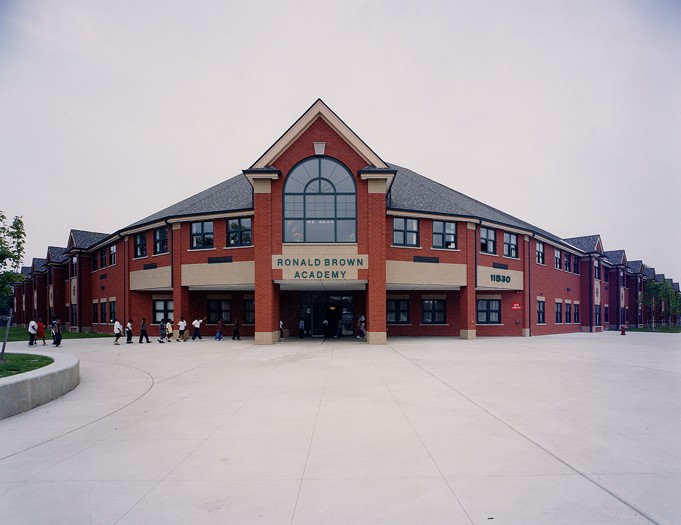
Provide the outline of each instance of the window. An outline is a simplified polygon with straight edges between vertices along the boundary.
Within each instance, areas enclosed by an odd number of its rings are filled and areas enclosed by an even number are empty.
[[[626,308],[622,307],[620,309],[620,324],[625,324],[626,321],[625,316],[625,309]]]
[[[71,306],[71,326],[74,327],[78,326],[77,323],[77,305],[73,304]]]
[[[92,254],[92,271],[94,271],[98,270],[98,268],[99,256],[97,252],[94,252],[93,256]]]
[[[136,258],[147,257],[147,240],[146,233],[139,233],[135,235],[134,242],[134,257]]]
[[[620,271],[619,277],[620,279],[620,286],[622,287],[626,287],[625,280],[625,276],[623,271]]]
[[[571,308],[572,310],[572,304],[570,303],[566,303],[565,306],[565,323],[568,324],[572,322],[572,316],[571,318],[572,313]]]
[[[537,301],[537,324],[545,324],[545,301]]]
[[[386,322],[389,324],[409,324],[409,301],[405,299],[401,300],[387,299],[387,315]]]
[[[393,219],[393,244],[397,246],[418,246],[419,244],[418,228],[419,224],[417,219],[396,218]]]
[[[163,320],[169,320],[173,321],[174,317],[174,305],[173,300],[163,299],[159,300],[153,300],[152,308],[153,322],[155,324],[159,324]]]
[[[481,239],[480,242],[480,251],[483,253],[496,254],[496,230],[483,227],[481,227],[480,234]]]
[[[356,242],[356,191],[354,178],[349,170],[341,163],[328,157],[318,156],[303,161],[293,168],[286,178],[284,189],[283,213],[284,217],[284,242],[323,242],[352,243]]]
[[[99,321],[99,307],[98,303],[93,303],[93,307],[92,314],[93,312],[92,319],[92,323],[96,325]]]
[[[229,247],[252,246],[252,219],[249,217],[242,218],[228,219],[227,224],[227,243]]]
[[[220,318],[226,323],[231,323],[231,301],[224,299],[218,299],[216,300],[208,300],[207,307],[208,314],[207,321],[210,324],[216,324]]]
[[[109,247],[109,266],[112,266],[116,264],[116,245],[114,244]]]
[[[73,256],[71,262],[71,277],[76,277],[77,275],[77,270],[78,260],[77,256]]]
[[[594,319],[596,327],[601,325],[601,309],[600,305],[595,305],[595,319]]]
[[[101,302],[100,305],[100,321],[98,321],[102,324],[107,324],[107,303],[105,302]]]
[[[570,272],[571,268],[571,254],[566,252],[564,254],[564,271],[569,272]]]
[[[605,267],[603,267],[602,272],[604,282],[607,283],[609,282],[609,269]]]
[[[501,324],[501,301],[497,299],[477,299],[477,324]]]
[[[601,276],[601,269],[599,264],[597,260],[595,260],[594,263],[594,273],[595,279],[600,280]]]
[[[573,258],[573,271],[575,274],[579,274],[580,272],[580,262],[579,258],[575,255]]]
[[[244,324],[255,324],[255,301],[252,299],[245,299],[244,302]]]
[[[191,249],[210,249],[214,247],[214,236],[213,221],[205,221],[203,222],[191,223]]]
[[[580,305],[578,304],[574,304],[574,314],[573,321],[576,325],[577,324],[580,322]]]
[[[107,263],[107,249],[103,247],[100,251],[100,268],[103,269],[106,267]]]
[[[445,300],[441,299],[427,299],[422,301],[422,324],[445,324],[446,320],[445,313]]]
[[[452,249],[456,249],[457,247],[456,223],[452,222],[433,221],[433,248]]]
[[[604,313],[604,323],[607,324],[609,323],[609,305],[605,305],[604,308],[603,315]]]
[[[514,258],[518,258],[518,239],[516,234],[504,232],[504,256]]]
[[[154,255],[162,254],[168,252],[168,227],[162,227],[154,229]]]
[[[557,324],[561,324],[563,323],[562,310],[562,302],[556,302],[555,305],[555,323]]]
[[[556,249],[555,250],[555,256],[554,263],[555,269],[561,270],[561,254],[560,250]]]
[[[536,241],[536,263],[539,264],[545,264],[544,243],[539,241]]]
[[[109,309],[110,321],[112,323],[115,321],[116,317],[116,301],[110,301],[109,305]]]

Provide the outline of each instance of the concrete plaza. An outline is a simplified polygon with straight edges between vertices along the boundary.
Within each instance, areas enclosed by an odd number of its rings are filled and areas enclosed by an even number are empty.
[[[69,394],[29,412],[0,421],[0,522],[10,525],[63,524],[342,524],[596,524],[681,523],[681,335],[609,333],[523,338],[499,338],[468,341],[446,338],[391,338],[386,346],[371,346],[356,340],[287,340],[272,346],[254,346],[251,339],[114,346],[112,339],[66,341],[59,351],[76,356],[81,364],[81,385]],[[29,350],[25,343],[11,343],[7,351]]]

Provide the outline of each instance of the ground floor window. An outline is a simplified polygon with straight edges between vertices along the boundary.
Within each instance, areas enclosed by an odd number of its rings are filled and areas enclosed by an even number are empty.
[[[600,326],[601,324],[601,306],[599,305],[595,305],[595,324],[596,326]]]
[[[405,299],[400,300],[388,299],[387,302],[387,318],[386,320],[388,324],[405,324],[409,323],[409,301]]]
[[[537,324],[545,324],[545,301],[537,301]]]
[[[71,305],[71,326],[77,326],[77,305]]]
[[[173,300],[153,300],[153,320],[154,324],[159,324],[161,321],[170,319],[172,321],[174,317],[174,305]]]
[[[565,323],[567,324],[572,322],[571,319],[572,319],[571,312],[572,306],[570,303],[566,303],[565,306]]]
[[[101,302],[100,305],[100,323],[105,324],[107,323],[107,303],[105,302]]]
[[[501,301],[498,299],[477,299],[477,324],[501,324]]]
[[[255,301],[252,299],[245,299],[244,302],[244,324],[255,324]]]
[[[580,321],[580,305],[578,304],[574,304],[574,315],[573,319],[575,324],[578,324]]]
[[[92,323],[94,324],[99,322],[99,308],[98,303],[93,303],[93,314]]]
[[[604,323],[607,324],[609,323],[609,306],[607,305],[605,306],[604,307]]]
[[[445,324],[446,320],[445,311],[445,300],[439,299],[427,299],[422,301],[422,324]]]
[[[110,301],[109,306],[110,319],[112,323],[115,321],[116,317],[116,301]]]
[[[560,302],[556,302],[555,305],[555,323],[558,324],[562,324],[563,320],[562,315],[562,303]]]
[[[226,323],[231,323],[231,301],[224,299],[218,299],[216,300],[208,300],[207,309],[208,314],[207,321],[210,324],[217,324],[218,320],[222,319]]]

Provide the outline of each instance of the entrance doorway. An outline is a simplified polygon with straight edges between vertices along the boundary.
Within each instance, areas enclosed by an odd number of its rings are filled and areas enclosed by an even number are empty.
[[[346,295],[330,292],[298,292],[291,295],[297,295],[297,307],[298,317],[294,327],[302,317],[305,323],[305,335],[316,337],[353,336],[354,304],[353,295]],[[285,297],[282,297],[282,307],[287,302]]]

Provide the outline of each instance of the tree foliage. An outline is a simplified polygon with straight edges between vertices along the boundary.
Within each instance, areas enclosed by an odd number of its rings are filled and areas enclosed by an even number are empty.
[[[660,282],[654,279],[650,279],[645,282],[644,289],[641,298],[641,306],[650,310],[650,318],[654,319],[656,314],[658,317],[655,321],[673,323],[673,319],[677,319],[681,314],[681,295],[674,288],[671,282],[667,280]]]
[[[18,281],[21,277],[20,270],[24,255],[25,237],[25,230],[22,217],[16,216],[8,225],[6,214],[0,210],[0,310],[4,310],[10,307],[12,299],[12,284]]]

